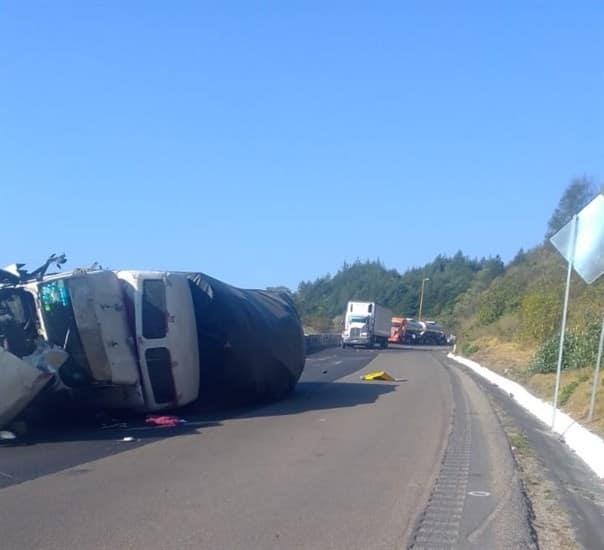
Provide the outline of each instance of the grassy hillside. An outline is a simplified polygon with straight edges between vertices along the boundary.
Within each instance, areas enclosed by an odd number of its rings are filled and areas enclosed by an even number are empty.
[[[455,305],[452,321],[458,333],[458,349],[464,354],[507,376],[524,384],[543,399],[551,400],[553,396],[566,268],[566,264],[559,254],[546,245],[537,247],[512,264],[483,291],[475,293],[465,293]],[[601,321],[604,310],[604,278],[588,286],[575,274],[572,280],[567,334],[563,366],[564,372],[561,396],[561,402],[565,409],[580,421],[586,418]],[[604,434],[604,387],[600,386],[598,419],[592,427]]]
[[[449,321],[457,330],[460,351],[489,367],[524,384],[537,395],[547,400],[553,399],[562,310],[567,264],[550,244],[543,244],[526,253],[522,253],[497,277],[483,290],[475,292],[471,289],[458,298]],[[573,274],[570,295],[568,325],[564,352],[562,385],[559,398],[563,409],[579,421],[586,422],[601,324],[604,313],[604,277],[590,285],[585,284],[578,275]],[[551,236],[566,223],[596,195],[596,188],[588,181],[584,179],[571,182],[547,226],[546,237]],[[599,386],[595,419],[589,427],[604,435],[604,379]]]

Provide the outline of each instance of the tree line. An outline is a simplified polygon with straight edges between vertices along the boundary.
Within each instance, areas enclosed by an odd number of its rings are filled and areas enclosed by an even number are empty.
[[[318,330],[325,330],[333,327],[338,316],[342,314],[348,300],[375,301],[391,309],[394,314],[412,317],[416,317],[418,313],[421,285],[424,278],[430,279],[425,288],[423,311],[425,317],[434,318],[452,310],[459,296],[473,286],[485,287],[504,270],[504,265],[500,257],[473,259],[465,255],[461,251],[450,257],[441,254],[425,266],[410,269],[401,274],[396,269],[387,269],[380,260],[357,261],[351,264],[345,263],[334,276],[326,275],[314,281],[301,282],[294,296],[294,300],[305,323]]]

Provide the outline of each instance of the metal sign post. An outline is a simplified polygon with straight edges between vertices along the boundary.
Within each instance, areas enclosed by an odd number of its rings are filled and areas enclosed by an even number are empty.
[[[568,253],[568,267],[564,300],[559,348],[556,376],[554,398],[551,428],[554,429],[556,413],[557,408],[562,366],[566,327],[570,287],[576,243],[578,218],[575,214],[572,221],[572,229]]]
[[[552,431],[554,428],[563,359],[563,353],[571,276],[574,269],[577,273],[587,284],[591,284],[604,274],[604,195],[599,194],[550,239],[552,244],[568,262],[568,269],[562,319],[557,369],[553,412],[552,417]],[[593,386],[589,418],[591,420],[595,403],[599,371],[604,343],[604,320],[603,322]]]
[[[598,351],[597,359],[594,374],[593,384],[591,396],[589,412],[588,417],[588,421],[591,422],[593,418],[597,389],[599,378],[599,374],[601,363],[604,344],[604,317],[603,317],[601,330],[600,335]]]

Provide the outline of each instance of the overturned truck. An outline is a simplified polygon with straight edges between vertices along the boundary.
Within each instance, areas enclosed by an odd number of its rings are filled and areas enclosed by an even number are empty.
[[[39,273],[32,277],[15,269],[0,271],[0,399],[0,427],[16,415],[41,391],[62,391],[83,404],[109,408],[154,411],[179,407],[197,401],[234,405],[282,398],[294,388],[304,367],[304,337],[300,319],[288,295],[266,291],[238,289],[201,273],[180,272],[85,270],[49,275]]]

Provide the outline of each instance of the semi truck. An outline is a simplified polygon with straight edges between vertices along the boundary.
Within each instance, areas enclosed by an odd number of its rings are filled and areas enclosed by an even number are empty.
[[[390,331],[389,342],[392,343],[410,345],[416,344],[425,345],[443,345],[448,343],[447,336],[442,326],[433,321],[419,321],[412,318],[393,317]]]
[[[345,313],[344,329],[342,333],[342,347],[355,346],[364,346],[368,348],[373,348],[376,343],[382,348],[387,348],[391,325],[392,317],[392,312],[388,309],[374,302],[365,302],[349,301]]]
[[[282,293],[239,289],[200,273],[189,272],[84,270],[48,275],[40,273],[33,277],[6,269],[0,272],[0,419],[3,423],[20,412],[45,386],[69,393],[70,399],[105,408],[130,409],[147,412],[180,407],[199,399],[216,402],[223,399],[226,404],[278,399],[293,389],[304,367],[304,336],[301,323],[292,301]]]
[[[391,323],[390,335],[388,339],[389,343],[398,344],[404,344],[405,329],[405,325],[406,319],[401,317],[393,317]]]

